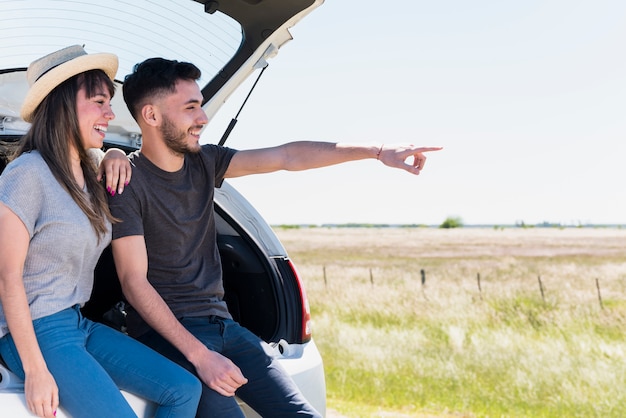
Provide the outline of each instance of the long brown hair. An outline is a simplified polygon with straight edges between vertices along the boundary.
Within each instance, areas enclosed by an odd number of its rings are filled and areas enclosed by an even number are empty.
[[[88,98],[94,97],[104,82],[112,98],[115,91],[115,85],[102,70],[91,70],[72,77],[59,85],[44,99],[35,111],[31,127],[22,140],[16,152],[15,157],[32,150],[38,150],[55,177],[86,215],[100,239],[107,234],[106,219],[112,222],[117,221],[110,213],[104,188],[97,180],[96,167],[82,144],[76,105],[76,99],[79,89],[84,86]],[[70,152],[73,147],[78,151],[88,193],[85,193],[75,180],[71,167]]]

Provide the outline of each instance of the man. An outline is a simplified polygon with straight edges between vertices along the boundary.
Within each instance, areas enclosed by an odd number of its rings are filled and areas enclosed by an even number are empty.
[[[222,272],[216,241],[213,206],[214,189],[226,178],[284,170],[303,170],[367,158],[377,158],[387,165],[418,174],[425,164],[424,152],[441,149],[409,146],[368,146],[313,142],[294,142],[271,148],[240,151],[214,145],[199,145],[200,131],[209,120],[201,107],[202,97],[197,81],[201,72],[192,64],[153,58],[135,66],[134,72],[126,77],[123,89],[124,97],[130,111],[142,130],[142,148],[131,155],[133,179],[123,194],[110,197],[111,214],[123,221],[114,225],[112,249],[122,288],[132,308],[128,314],[128,328],[131,335],[196,373],[203,383],[203,392],[197,417],[243,417],[234,397],[235,393],[261,415],[267,417],[296,416],[320,416],[306,401],[292,380],[283,372],[278,363],[266,354],[259,338],[233,321],[223,300]],[[412,165],[404,162],[413,156]]]

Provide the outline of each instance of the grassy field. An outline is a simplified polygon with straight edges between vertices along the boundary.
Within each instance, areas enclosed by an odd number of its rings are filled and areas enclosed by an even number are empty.
[[[348,417],[626,417],[626,229],[578,228],[442,229],[426,228],[308,228],[292,229],[274,228],[304,279],[313,315],[314,337],[325,361],[329,408]]]

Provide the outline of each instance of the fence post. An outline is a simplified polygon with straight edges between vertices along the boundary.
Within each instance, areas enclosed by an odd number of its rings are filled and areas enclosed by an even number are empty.
[[[427,301],[429,300],[425,292],[425,286],[426,278],[426,274],[424,269],[422,269],[420,270],[421,280],[421,286],[422,294],[425,300]]]
[[[599,283],[599,279],[596,278],[596,285],[598,297],[599,302],[601,309],[604,309],[602,300],[600,288]]]
[[[538,276],[538,281],[542,298],[543,302],[545,303],[544,287],[543,286],[540,276]]]

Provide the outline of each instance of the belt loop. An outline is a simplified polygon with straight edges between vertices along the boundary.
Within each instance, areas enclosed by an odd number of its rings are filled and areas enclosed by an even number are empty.
[[[224,322],[222,318],[216,315],[209,315],[208,319],[210,324],[218,324],[220,327],[220,334],[222,334],[223,335],[225,327]]]

